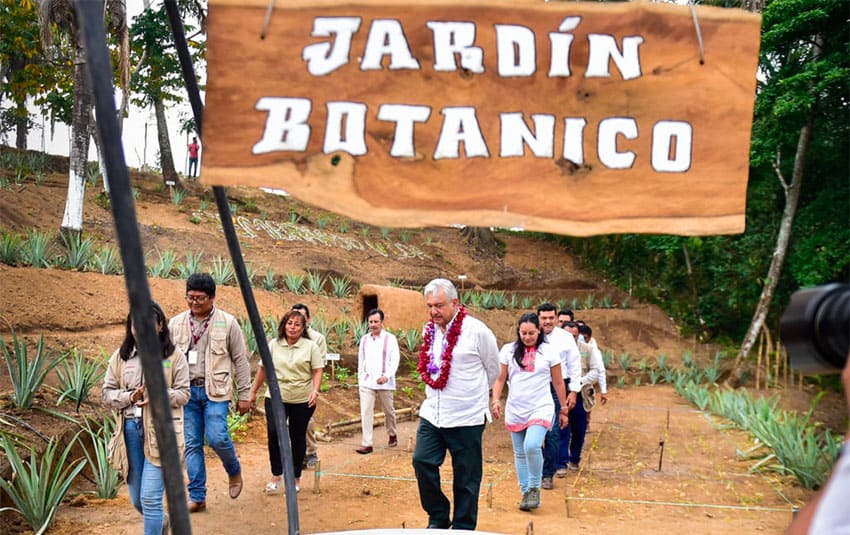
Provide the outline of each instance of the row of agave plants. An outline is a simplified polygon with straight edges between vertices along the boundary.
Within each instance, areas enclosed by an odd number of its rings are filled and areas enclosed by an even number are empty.
[[[87,358],[81,350],[56,355],[45,348],[43,336],[39,337],[33,355],[29,350],[27,343],[19,339],[13,330],[11,348],[0,336],[0,345],[13,387],[12,404],[19,409],[38,410],[76,425],[79,429],[62,449],[63,437],[47,437],[16,416],[5,413],[0,414],[0,442],[14,476],[9,480],[0,479],[0,487],[15,506],[1,510],[16,510],[35,533],[44,533],[75,479],[88,467],[91,475],[84,474],[95,486],[94,494],[99,498],[110,499],[116,496],[121,483],[119,475],[108,462],[108,444],[116,425],[116,419],[110,410],[92,414],[79,414],[80,405],[87,400],[92,387],[101,382],[105,373],[106,358]],[[75,403],[76,418],[65,413],[47,408],[33,406],[33,401],[50,371],[56,371],[59,387],[54,389],[58,395],[57,405],[64,403]],[[20,427],[27,428],[47,444],[41,452],[33,440],[16,431]],[[78,444],[83,452],[83,457],[71,459],[72,452]],[[19,450],[29,451],[29,457],[19,455]]]
[[[812,421],[812,414],[823,393],[813,399],[808,411],[804,414],[779,408],[779,397],[754,397],[744,389],[732,389],[700,381],[706,377],[694,372],[695,368],[680,371],[673,383],[677,393],[691,402],[700,409],[726,418],[736,426],[750,433],[754,440],[754,446],[746,451],[738,451],[739,458],[756,461],[751,467],[752,472],[767,470],[795,477],[806,489],[816,489],[822,487],[838,455],[844,437]]]

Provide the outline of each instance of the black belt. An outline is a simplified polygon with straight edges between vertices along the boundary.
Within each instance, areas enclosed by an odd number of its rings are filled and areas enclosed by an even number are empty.
[[[205,378],[195,378],[197,379],[192,379],[190,382],[192,386],[198,387],[202,387],[205,386]]]

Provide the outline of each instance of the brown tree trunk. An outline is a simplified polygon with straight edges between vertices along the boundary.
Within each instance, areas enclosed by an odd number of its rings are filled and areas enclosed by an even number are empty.
[[[154,102],[157,127],[158,140],[160,151],[160,164],[164,182],[173,182],[179,185],[179,178],[174,166],[173,156],[169,139],[167,122],[164,104],[161,99],[156,99],[155,104]]]
[[[462,228],[460,232],[462,236],[466,239],[467,243],[475,248],[479,252],[487,254],[498,254],[500,249],[500,244],[492,230],[488,227],[471,227],[467,226]]]
[[[780,160],[778,154],[774,168],[784,190],[786,202],[781,221],[776,245],[768,271],[766,281],[749,327],[735,361],[729,382],[737,386],[743,377],[745,368],[744,363],[760,332],[764,325],[785,260],[798,204],[801,189],[804,168],[811,137],[811,133],[814,119],[814,104],[808,111],[806,122],[799,135],[790,185],[786,182],[780,168]],[[813,59],[817,60],[822,50],[822,36],[817,36],[814,45]]]

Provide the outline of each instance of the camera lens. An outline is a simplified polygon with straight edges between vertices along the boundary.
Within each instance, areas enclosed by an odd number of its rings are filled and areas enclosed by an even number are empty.
[[[791,301],[780,321],[780,336],[787,350],[794,368],[805,374],[828,373],[838,373],[844,366],[850,351],[850,285],[835,283],[797,291],[792,296]]]

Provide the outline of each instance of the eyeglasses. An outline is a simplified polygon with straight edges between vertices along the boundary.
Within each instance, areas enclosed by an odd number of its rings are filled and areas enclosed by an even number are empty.
[[[192,303],[196,303],[200,304],[205,302],[209,297],[210,296],[204,295],[188,295],[188,293],[185,297],[186,301]]]

